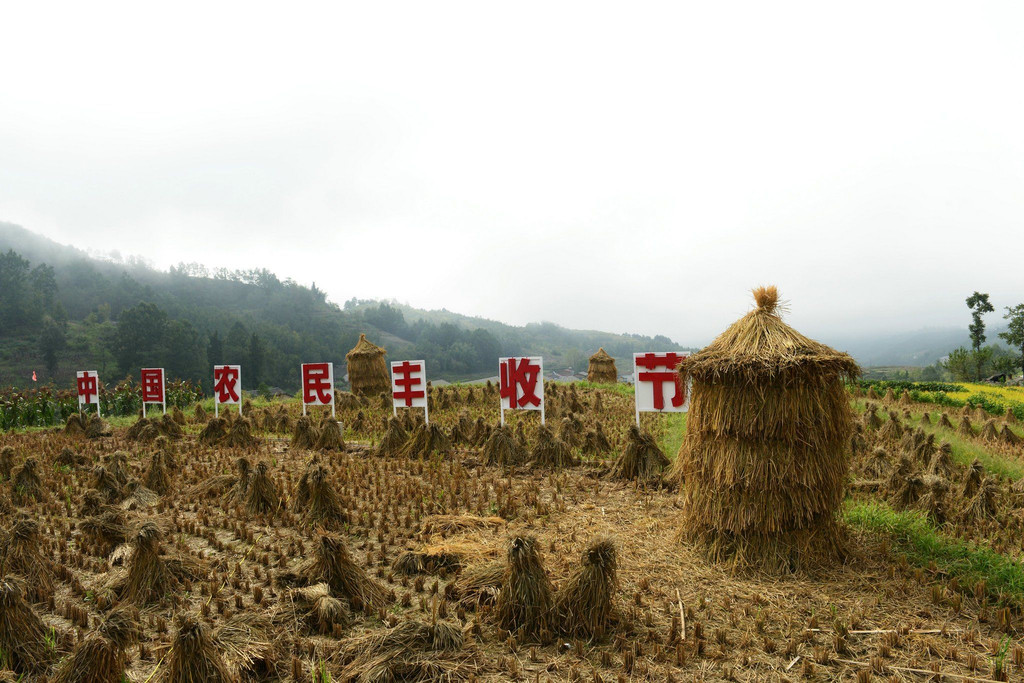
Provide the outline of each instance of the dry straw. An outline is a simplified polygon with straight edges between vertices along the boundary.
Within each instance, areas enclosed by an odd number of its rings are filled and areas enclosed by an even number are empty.
[[[753,292],[757,307],[730,327],[703,350],[685,359],[679,368],[684,387],[692,379],[692,399],[685,439],[679,453],[685,488],[685,507],[681,535],[706,550],[712,560],[778,573],[836,560],[843,555],[842,533],[835,516],[844,494],[848,463],[845,452],[854,428],[844,380],[859,376],[860,369],[851,357],[802,335],[781,320],[776,287],[761,287]]]
[[[618,382],[618,375],[614,358],[608,354],[602,347],[594,354],[589,359],[587,378],[589,382],[599,384],[612,384]]]
[[[367,340],[365,334],[361,334],[358,342],[354,348],[346,354],[348,376],[353,393],[360,396],[372,396],[390,390],[390,381],[388,369],[385,360],[386,350]]]
[[[641,432],[634,424],[629,427],[629,434],[625,448],[612,467],[611,474],[615,478],[645,482],[650,482],[658,479],[665,468],[671,463],[658,446],[654,437],[649,432]]]

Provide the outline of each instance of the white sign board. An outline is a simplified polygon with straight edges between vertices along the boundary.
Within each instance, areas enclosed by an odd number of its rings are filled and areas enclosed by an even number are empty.
[[[228,405],[235,404],[239,405],[239,414],[242,413],[241,365],[214,365],[214,383],[213,387],[215,410],[215,416],[219,416],[219,405],[224,404]]]
[[[99,384],[97,371],[78,371],[76,374],[76,387],[80,411],[82,406],[90,404],[95,404],[97,408],[97,414],[100,414]]]
[[[333,362],[323,362],[321,363],[309,363],[301,365],[301,370],[303,409],[303,415],[306,415],[306,405],[331,405],[332,416],[335,416],[334,388]]]
[[[523,410],[541,410],[541,420],[543,425],[545,418],[543,363],[542,357],[505,357],[499,359],[499,387],[501,418],[501,423],[504,424],[504,411],[516,409]]]
[[[638,426],[640,412],[687,412],[689,403],[688,388],[681,386],[677,370],[678,364],[689,354],[677,352],[634,353],[634,380],[636,419]]]
[[[398,407],[413,408],[423,408],[426,421],[429,425],[428,406],[428,395],[426,381],[425,360],[415,360],[413,361],[397,361],[391,362],[391,375],[393,410],[396,416]]]

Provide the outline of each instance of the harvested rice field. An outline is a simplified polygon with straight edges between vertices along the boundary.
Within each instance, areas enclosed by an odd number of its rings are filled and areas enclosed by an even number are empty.
[[[495,386],[432,388],[429,426],[408,410],[393,419],[389,396],[338,395],[340,427],[318,412],[303,420],[298,401],[249,404],[240,420],[233,412],[213,419],[210,404],[165,418],[111,425],[73,419],[62,429],[9,432],[0,437],[0,681],[692,681],[980,681],[1024,679],[1024,646],[1020,641],[1024,603],[1024,432],[1010,416],[943,413],[933,405],[866,396],[862,389],[846,389],[854,431],[841,453],[849,468],[833,530],[842,558],[816,566],[769,572],[719,560],[683,534],[686,477],[673,463],[686,429],[686,416],[644,416],[642,430],[633,429],[632,394],[620,386],[547,385],[547,426],[534,414],[510,413],[507,427],[499,428]]]

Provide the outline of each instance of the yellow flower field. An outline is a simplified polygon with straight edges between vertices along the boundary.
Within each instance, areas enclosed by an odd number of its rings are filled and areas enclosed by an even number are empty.
[[[1019,402],[1024,402],[1024,387],[990,385],[986,384],[962,382],[955,383],[965,388],[959,392],[947,392],[947,395],[953,397],[960,399],[966,399],[969,395],[979,393],[987,394],[992,396]]]

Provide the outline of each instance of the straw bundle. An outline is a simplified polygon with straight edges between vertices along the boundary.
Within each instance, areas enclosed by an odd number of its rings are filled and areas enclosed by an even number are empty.
[[[557,592],[554,607],[559,632],[566,636],[588,639],[599,639],[606,634],[614,618],[615,594],[618,588],[616,546],[612,539],[598,539],[590,544],[582,555],[580,567],[573,573],[564,587]]]
[[[11,528],[0,533],[0,575],[17,574],[27,578],[21,588],[27,598],[33,602],[43,602],[52,598],[54,594],[57,572],[53,562],[45,552],[42,534],[36,519],[22,518],[14,522]]]
[[[264,514],[276,512],[280,505],[280,498],[275,484],[269,473],[269,466],[265,461],[261,461],[256,464],[255,473],[249,486],[248,496],[246,502],[246,509],[251,514]]]
[[[311,416],[301,416],[296,420],[290,444],[290,447],[294,449],[313,449],[319,437],[317,429],[313,424]]]
[[[658,446],[654,437],[649,432],[642,432],[634,425],[630,425],[626,446],[612,468],[611,475],[615,478],[645,482],[657,480],[661,472],[671,463]]]
[[[376,450],[376,454],[380,456],[396,456],[408,437],[399,419],[395,415],[388,418],[385,432]]]
[[[403,622],[385,632],[371,632],[350,641],[344,650],[346,664],[337,678],[354,683],[375,683],[389,681],[409,683],[431,683],[437,681],[457,681],[473,679],[479,671],[480,663],[474,652],[464,652],[465,644],[462,631],[457,625],[433,619],[429,624],[412,620]]]
[[[1017,419],[1011,407],[1007,406],[1004,416],[1004,421],[1008,424],[1017,424]]]
[[[1004,444],[1012,446],[1019,446],[1023,441],[1012,431],[1008,425],[1004,425],[1000,433],[1000,438]]]
[[[999,430],[995,419],[990,418],[984,422],[979,435],[982,438],[988,440],[995,441],[999,439]]]
[[[139,628],[133,615],[125,608],[118,608],[109,614],[96,630],[91,632],[75,646],[71,656],[62,661],[51,680],[54,683],[74,683],[82,681],[93,683],[121,683],[128,680],[125,672],[131,659],[126,649],[138,639]]]
[[[4,446],[0,451],[0,476],[6,479],[10,478],[14,464],[14,449],[10,446]]]
[[[609,355],[602,347],[594,354],[589,359],[587,378],[589,382],[597,384],[612,384],[618,382],[618,374],[614,358]]]
[[[949,429],[953,429],[954,427],[949,418],[948,414],[946,412],[942,412],[940,417],[937,423],[938,426],[944,428]]]
[[[177,631],[166,669],[160,680],[170,683],[190,683],[201,681],[212,683],[235,683],[238,678],[224,660],[221,644],[208,628],[196,615],[185,615],[177,618]]]
[[[46,645],[47,629],[31,605],[25,598],[23,589],[20,583],[11,576],[0,578],[0,649],[4,654],[4,665],[19,674],[41,672],[46,669],[54,651]]]
[[[971,437],[975,436],[974,430],[968,415],[961,415],[960,421],[957,429],[957,433],[962,436],[966,436]]]
[[[367,340],[365,334],[361,334],[358,342],[354,348],[346,354],[349,381],[354,394],[364,396],[370,396],[389,391],[391,384],[388,370],[385,360],[386,350]]]
[[[346,604],[331,595],[329,586],[325,583],[319,583],[311,586],[289,589],[288,600],[280,602],[273,616],[275,623],[286,628],[294,628],[297,624],[303,626],[307,633],[314,634],[331,635],[349,626],[351,622],[351,615]]]
[[[394,601],[393,598],[383,586],[368,576],[350,554],[342,537],[332,533],[319,532],[313,556],[298,569],[299,576],[306,581],[308,585],[327,584],[334,595],[344,598],[354,611],[361,611],[366,608],[379,609]]]
[[[13,497],[15,504],[23,505],[32,500],[40,500],[43,495],[42,482],[37,470],[39,465],[34,457],[28,457],[23,463],[21,467],[14,471],[12,479]]]
[[[482,453],[484,462],[489,465],[496,465],[510,467],[525,464],[528,457],[526,450],[520,446],[509,427],[502,425],[494,428],[484,445]]]
[[[611,449],[611,445],[599,422],[594,429],[588,430],[584,438],[584,442],[581,450],[584,454],[594,456],[602,456],[608,453]]]
[[[321,421],[317,431],[317,437],[315,446],[316,450],[326,451],[330,450],[341,451],[345,451],[345,445],[340,424],[337,420],[330,416],[325,415]]]
[[[803,336],[780,320],[776,288],[755,289],[757,308],[739,320],[702,351],[685,359],[680,368],[682,387],[693,381],[693,393],[685,439],[678,455],[686,487],[682,536],[706,549],[711,558],[775,572],[793,571],[803,565],[833,560],[843,554],[836,512],[842,500],[848,467],[845,451],[853,430],[852,416],[843,381],[858,376],[860,369],[851,357]]]
[[[535,537],[530,536],[518,536],[511,539],[501,589],[497,598],[496,609],[499,626],[505,630],[529,639],[537,639],[544,643],[550,636],[550,614],[553,603],[552,587],[541,562]]]
[[[579,464],[570,448],[545,425],[541,425],[538,429],[535,444],[531,452],[531,458],[533,466],[546,467],[558,469]]]

